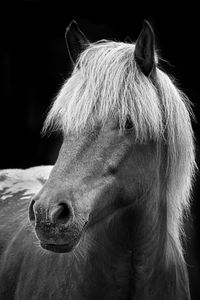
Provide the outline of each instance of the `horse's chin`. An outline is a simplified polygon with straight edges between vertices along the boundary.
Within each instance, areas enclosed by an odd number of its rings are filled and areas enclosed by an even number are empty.
[[[70,252],[75,248],[78,243],[78,240],[77,242],[68,244],[55,244],[40,242],[41,247],[46,250],[57,253],[65,253]]]

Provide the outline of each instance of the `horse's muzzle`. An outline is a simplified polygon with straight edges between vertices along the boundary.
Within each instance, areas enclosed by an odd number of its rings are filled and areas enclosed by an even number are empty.
[[[84,226],[80,228],[81,227],[76,224],[72,224],[67,227],[63,228],[62,225],[55,226],[51,223],[46,226],[45,222],[40,223],[42,224],[37,224],[35,227],[35,232],[37,237],[40,242],[41,247],[46,250],[53,251],[51,252],[63,253],[72,251],[77,245],[81,238],[83,232]]]
[[[59,253],[63,253],[72,251],[77,245],[82,235],[86,222],[84,218],[76,217],[73,212],[72,207],[69,206],[69,204],[59,205],[51,207],[46,207],[40,203],[41,204],[34,203],[34,199],[29,206],[29,218],[34,228],[35,233],[43,249]]]

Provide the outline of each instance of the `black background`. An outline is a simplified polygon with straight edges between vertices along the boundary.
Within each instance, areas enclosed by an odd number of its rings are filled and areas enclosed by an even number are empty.
[[[142,27],[143,20],[146,19],[150,21],[155,31],[157,48],[163,60],[160,61],[162,68],[176,78],[179,86],[188,96],[194,105],[194,110],[197,120],[193,124],[196,140],[197,163],[199,159],[199,153],[198,149],[200,133],[199,121],[199,99],[200,89],[199,77],[200,63],[199,59],[200,47],[200,30],[198,13],[199,9],[190,3],[175,6],[175,2],[159,2],[159,6],[134,3],[117,2],[113,8],[108,8],[108,3],[96,2],[87,7],[85,3],[80,3],[59,2],[25,1],[16,5],[10,3],[0,11],[0,38],[1,42],[0,51],[0,143],[0,168],[26,168],[31,166],[55,163],[61,142],[60,136],[55,136],[41,138],[40,132],[50,103],[61,87],[65,78],[70,74],[71,69],[64,38],[66,26],[75,18],[82,30],[92,42],[103,38],[124,41],[129,37],[132,41],[135,41]],[[199,223],[200,210],[199,197],[199,176],[198,174],[193,194],[192,217],[193,229],[188,228],[189,235],[188,248],[191,252],[189,257],[192,299],[200,299],[199,288],[199,270],[200,262],[199,234],[200,230]]]

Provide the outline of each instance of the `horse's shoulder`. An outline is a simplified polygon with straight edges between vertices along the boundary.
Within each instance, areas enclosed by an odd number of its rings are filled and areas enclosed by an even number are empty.
[[[39,167],[34,167],[26,169],[12,169],[0,170],[0,200],[5,200],[8,198],[13,198],[13,197],[17,198],[26,199],[38,192],[41,188],[47,179],[48,179],[52,166],[37,166]]]

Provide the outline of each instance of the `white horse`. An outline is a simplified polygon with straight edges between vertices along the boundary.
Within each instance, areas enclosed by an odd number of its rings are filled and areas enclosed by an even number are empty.
[[[159,69],[157,56],[155,52],[154,33],[149,23],[145,21],[143,29],[135,44],[109,41],[105,40],[91,44],[75,23],[71,23],[66,32],[67,45],[74,67],[71,77],[66,81],[52,106],[45,123],[44,130],[61,130],[63,134],[63,142],[55,167],[39,167],[26,170],[5,170],[0,173],[1,186],[0,217],[0,299],[30,300],[51,299],[96,300],[101,299],[177,300],[190,299],[189,285],[182,247],[183,224],[185,211],[189,210],[189,199],[195,163],[190,103],[186,96],[178,89],[168,75]]]

